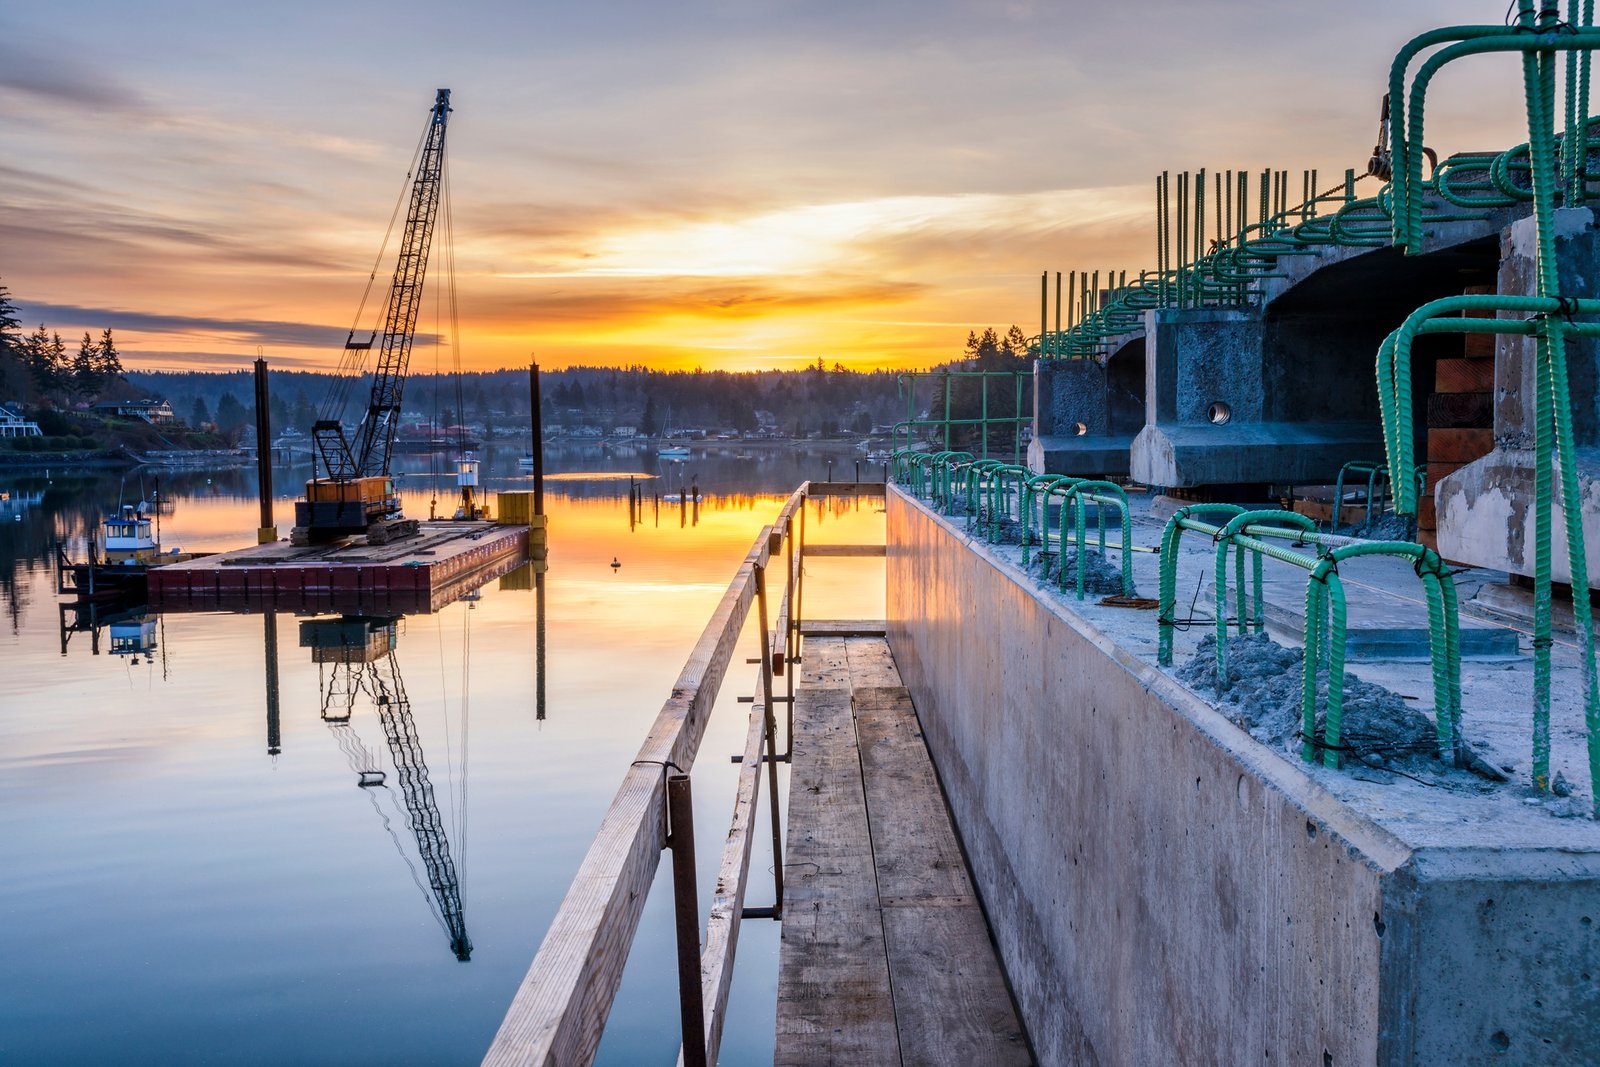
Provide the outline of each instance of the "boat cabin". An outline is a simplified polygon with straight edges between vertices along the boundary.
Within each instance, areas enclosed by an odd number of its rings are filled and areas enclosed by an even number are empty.
[[[153,535],[152,521],[142,510],[131,505],[124,505],[119,514],[107,518],[103,523],[104,541],[104,555],[107,563],[141,563],[150,561],[158,553],[158,544]]]

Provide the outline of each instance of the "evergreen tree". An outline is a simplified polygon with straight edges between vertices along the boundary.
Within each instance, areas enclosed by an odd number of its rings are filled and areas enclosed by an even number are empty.
[[[78,352],[71,361],[71,370],[75,380],[83,381],[88,395],[97,394],[98,372],[97,358],[99,350],[90,333],[86,331],[82,338]]]
[[[96,359],[98,349],[93,344],[89,333],[85,334],[78,353],[68,362],[58,334],[54,343],[61,346],[61,363],[70,366],[70,375],[74,394],[81,398],[92,399],[100,392]]]
[[[645,437],[654,437],[660,429],[659,418],[653,396],[648,396],[640,420],[639,430]]]
[[[284,428],[292,427],[303,433],[309,433],[316,418],[316,409],[310,402],[304,389],[298,389],[295,395],[292,414],[285,424]]]
[[[215,420],[219,429],[224,433],[231,433],[240,429],[249,421],[249,412],[235,397],[232,392],[225,392],[219,401],[216,410]]]
[[[20,320],[7,287],[0,284],[0,353],[16,353],[21,341],[19,332]]]
[[[190,414],[189,421],[190,426],[197,429],[212,422],[211,413],[204,397],[196,395]]]
[[[41,323],[37,330],[22,341],[22,352],[39,391],[47,394],[68,392],[70,388],[70,369],[65,358],[64,347],[59,351],[53,344],[45,325]]]
[[[122,376],[123,368],[120,362],[120,355],[115,346],[112,330],[105,327],[98,345],[96,357],[97,392]]]

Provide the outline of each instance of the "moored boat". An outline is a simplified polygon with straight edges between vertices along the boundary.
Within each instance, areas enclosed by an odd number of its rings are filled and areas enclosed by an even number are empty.
[[[148,569],[197,557],[194,553],[186,554],[175,548],[166,553],[162,552],[154,521],[148,513],[150,505],[142,503],[137,506],[125,505],[102,521],[99,551],[91,536],[86,561],[75,561],[57,544],[58,593],[80,596],[109,596],[144,595]]]

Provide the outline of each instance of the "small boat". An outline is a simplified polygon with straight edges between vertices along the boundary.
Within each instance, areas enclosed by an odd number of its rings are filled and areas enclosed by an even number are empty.
[[[536,461],[532,451],[528,449],[518,460],[519,473],[529,474],[534,473]]]
[[[670,446],[659,448],[657,452],[658,457],[664,459],[685,459],[690,458],[691,453],[689,448],[681,446]]]
[[[152,506],[142,503],[138,505],[123,505],[119,511],[102,521],[102,551],[98,557],[92,539],[86,563],[70,560],[61,546],[57,545],[58,594],[72,594],[78,597],[112,595],[143,595],[146,588],[147,572],[152,567],[196,558],[194,554],[183,554],[177,548],[163,555],[149,515]]]

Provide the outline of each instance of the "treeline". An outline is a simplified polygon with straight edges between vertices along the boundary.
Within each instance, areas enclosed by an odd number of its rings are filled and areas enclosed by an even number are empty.
[[[762,428],[792,436],[848,430],[860,432],[904,419],[908,404],[896,371],[854,371],[820,362],[798,371],[731,372],[699,370],[665,371],[644,367],[573,367],[541,373],[542,415],[547,428],[593,427],[606,431],[630,425],[645,435],[685,429],[751,431]],[[531,396],[527,369],[508,368],[451,375],[411,375],[404,392],[404,420],[442,426],[466,423],[491,431],[529,426]],[[253,420],[253,380],[250,370],[230,372],[127,372],[127,379],[141,394],[165,398],[178,416],[193,425],[211,421],[225,434]],[[268,370],[273,433],[291,427],[307,433],[338,380],[330,373]],[[351,399],[343,417],[352,423],[360,418],[366,399],[365,388],[346,389]]]
[[[941,380],[925,377],[909,384],[897,370],[857,371],[819,361],[802,370],[745,372],[580,366],[541,372],[542,419],[549,430],[595,428],[605,432],[628,426],[647,436],[690,430],[769,431],[786,437],[845,432],[863,433],[931,412],[944,414]],[[528,371],[523,367],[447,375],[411,375],[404,390],[404,421],[443,427],[466,423],[489,433],[528,427],[531,404]],[[242,368],[227,372],[126,372],[125,378],[140,395],[166,399],[177,416],[193,427],[211,426],[225,436],[234,436],[253,423],[253,372]],[[340,379],[330,373],[268,370],[273,434],[291,428],[308,433]],[[936,370],[1027,371],[1028,365],[1022,333],[1015,326],[1003,334],[989,328],[969,335],[963,356]],[[977,379],[953,378],[951,407],[954,417],[977,417],[983,406]],[[989,413],[994,419],[1016,415],[1016,390],[990,382]],[[350,398],[342,417],[350,423],[360,420],[367,397],[364,385],[342,390]],[[978,433],[973,428],[957,434],[963,440]]]
[[[22,334],[18,314],[7,288],[0,284],[0,402],[21,402],[24,406],[69,409],[81,403],[91,403],[122,382],[123,368],[112,330],[106,327],[97,339],[86,330],[75,352],[71,351],[61,335],[41,323],[31,334]]]

